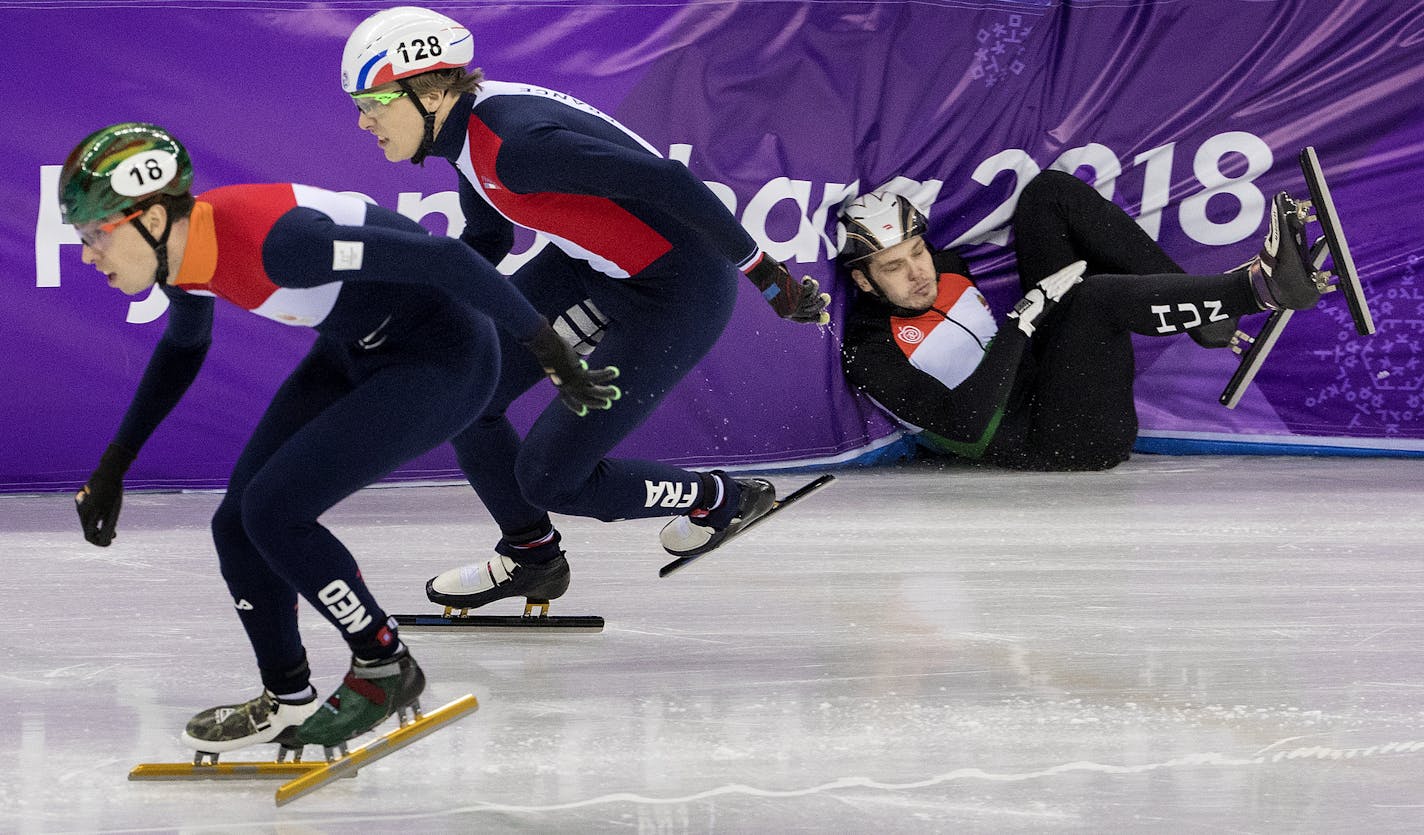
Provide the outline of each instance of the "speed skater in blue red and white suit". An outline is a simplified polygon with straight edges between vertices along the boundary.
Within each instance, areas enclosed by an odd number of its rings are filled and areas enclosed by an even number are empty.
[[[209,350],[215,298],[278,322],[316,330],[313,347],[276,393],[239,456],[211,525],[219,566],[254,652],[264,688],[258,698],[198,713],[182,737],[199,752],[217,753],[261,742],[339,744],[413,703],[424,687],[423,675],[363,579],[352,553],[317,519],[344,498],[453,436],[472,421],[492,395],[501,358],[496,325],[511,336],[505,348],[532,355],[537,366],[549,368],[563,399],[581,408],[608,406],[618,395],[609,370],[590,371],[540,314],[485,261],[457,240],[431,235],[413,220],[353,197],[295,184],[235,185],[191,195],[192,167],[186,149],[163,128],[128,122],[99,130],[78,145],[61,170],[60,197],[65,219],[78,229],[84,258],[125,294],[146,292],[156,284],[169,303],[168,320],[112,442],[76,499],[84,535],[97,546],[113,543],[126,472],[147,440],[191,386]],[[352,651],[352,669],[324,708],[316,698],[297,621],[299,595],[338,630]]]
[[[619,371],[623,397],[617,408],[581,419],[552,406],[542,413],[522,440],[505,415],[510,403],[540,378],[540,368],[526,356],[505,354],[498,388],[477,422],[453,440],[462,468],[502,531],[494,557],[443,573],[426,584],[429,599],[450,606],[473,607],[514,595],[547,602],[568,588],[569,570],[548,512],[613,520],[673,515],[660,540],[673,555],[700,553],[770,509],[776,496],[768,481],[689,471],[654,461],[609,458],[608,452],[639,425],[718,340],[732,313],[740,275],[744,272],[780,316],[797,322],[825,323],[828,298],[811,278],[796,279],[761,249],[714,194],[682,164],[662,157],[642,139],[610,117],[568,95],[530,85],[485,80],[480,71],[465,71],[473,57],[472,34],[457,21],[425,9],[399,6],[368,17],[348,38],[342,62],[342,82],[360,110],[359,127],[373,134],[390,162],[442,157],[456,169],[465,224],[461,239],[494,264],[510,253],[515,224],[539,232],[550,243],[515,271],[511,281],[576,349]]]

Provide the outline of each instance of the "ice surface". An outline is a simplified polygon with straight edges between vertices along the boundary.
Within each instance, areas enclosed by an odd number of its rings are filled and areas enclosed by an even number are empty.
[[[0,624],[8,636],[0,694],[0,831],[555,832],[1399,832],[1424,830],[1424,531],[1418,462],[1400,460],[1141,456],[1107,474],[1035,474],[926,466],[839,473],[839,482],[724,550],[662,580],[657,521],[558,519],[574,570],[574,584],[552,613],[604,615],[604,633],[407,635],[430,680],[427,708],[473,692],[482,704],[476,715],[283,809],[273,807],[274,783],[128,783],[134,763],[189,759],[175,737],[193,711],[256,694],[256,671],[216,569],[207,526],[216,494],[130,494],[113,548],[84,544],[67,494],[0,498]],[[381,602],[393,612],[427,612],[423,581],[488,549],[498,532],[467,487],[445,486],[362,490],[324,520],[352,547]],[[302,617],[318,688],[329,692],[346,667],[346,652],[333,631],[309,609]],[[778,474],[772,476],[784,493],[810,476]]]

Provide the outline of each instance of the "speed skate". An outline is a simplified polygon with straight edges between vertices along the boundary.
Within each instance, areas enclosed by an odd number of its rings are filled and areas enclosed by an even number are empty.
[[[1310,195],[1310,201],[1297,201],[1300,223],[1318,222],[1322,232],[1309,249],[1316,286],[1323,293],[1342,290],[1357,333],[1364,336],[1375,333],[1375,326],[1339,218],[1339,216],[1314,147],[1306,147],[1299,153],[1299,161]],[[1295,311],[1283,309],[1273,311],[1254,337],[1239,331],[1231,338],[1230,348],[1242,358],[1238,367],[1219,398],[1219,402],[1228,408],[1235,408],[1260,369]]]
[[[833,475],[825,474],[818,477],[773,503],[770,510],[760,517],[751,521],[734,534],[723,540],[717,548],[725,547],[727,543],[751,530],[780,511],[832,483],[836,479]],[[711,553],[711,549],[698,553],[679,557],[665,564],[659,571],[659,576],[664,577]]]
[[[279,779],[287,781],[276,790],[275,804],[281,806],[341,778],[355,776],[360,769],[474,712],[479,707],[474,695],[466,695],[427,714],[422,714],[417,703],[407,712],[403,710],[398,713],[400,726],[354,749],[349,749],[344,745],[325,749],[326,760],[302,762],[302,748],[280,743],[276,761],[265,762],[218,762],[218,754],[198,751],[191,763],[146,763],[135,766],[128,774],[131,781],[234,780]]]

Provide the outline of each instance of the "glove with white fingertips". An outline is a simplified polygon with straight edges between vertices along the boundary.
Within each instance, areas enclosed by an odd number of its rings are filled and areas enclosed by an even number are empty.
[[[796,280],[784,265],[768,254],[762,253],[761,258],[745,273],[780,317],[794,322],[823,325],[829,323],[829,313],[825,310],[831,300],[829,294],[821,292],[818,281],[808,276]]]
[[[524,344],[534,355],[546,374],[557,389],[559,397],[566,407],[581,417],[587,414],[590,408],[603,409],[611,408],[613,402],[621,397],[621,389],[609,383],[620,375],[616,367],[590,369],[587,364],[557,332],[546,322],[537,334]]]
[[[136,455],[118,444],[110,444],[102,456],[98,466],[75,497],[76,505],[84,537],[88,542],[101,547],[108,547],[115,537],[115,528],[121,507],[123,491],[123,477]]]
[[[1061,269],[1039,282],[1013,307],[1008,316],[1026,336],[1032,336],[1038,326],[1052,309],[1072,288],[1083,280],[1083,275],[1086,269],[1086,262],[1080,260]]]

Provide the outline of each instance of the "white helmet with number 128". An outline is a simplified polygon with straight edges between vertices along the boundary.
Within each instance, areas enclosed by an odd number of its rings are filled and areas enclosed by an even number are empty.
[[[419,7],[401,6],[380,11],[363,21],[350,35],[344,49],[341,66],[342,89],[348,93],[355,93],[423,73],[444,69],[463,68],[473,60],[473,39],[469,29],[441,13]]]

